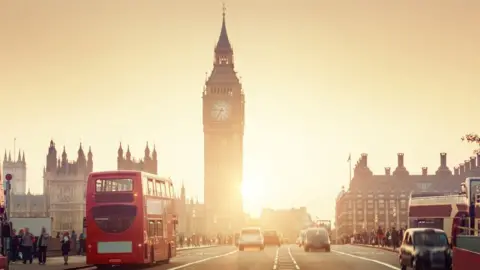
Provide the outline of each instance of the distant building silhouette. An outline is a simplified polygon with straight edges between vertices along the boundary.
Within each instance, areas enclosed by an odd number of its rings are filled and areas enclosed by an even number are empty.
[[[18,184],[12,182],[11,209],[11,217],[52,217],[52,229],[53,233],[74,230],[81,231],[83,227],[83,218],[85,215],[85,200],[86,182],[88,175],[93,169],[93,155],[90,148],[86,155],[80,143],[76,161],[69,161],[64,147],[60,159],[57,155],[57,152],[55,144],[52,139],[49,146],[46,161],[46,165],[43,172],[43,178],[44,194],[31,194],[29,190],[25,193],[26,185],[26,169],[27,165],[24,154],[14,162],[8,155],[3,163],[4,172],[12,173],[14,177],[14,181],[18,181]],[[32,232],[36,234],[40,232]]]
[[[79,146],[76,162],[68,159],[65,147],[64,146],[60,159],[57,155],[57,151],[55,143],[51,140],[46,159],[46,166],[44,170],[44,193],[46,197],[48,214],[53,220],[52,231],[57,232],[72,230],[81,231],[83,227],[83,217],[85,217],[85,202],[86,186],[89,173],[93,171],[93,155],[90,147],[86,155],[81,143]]]
[[[234,68],[234,54],[227,33],[224,11],[220,35],[214,51],[214,58],[213,69],[206,81],[203,93],[203,119],[204,141],[204,191],[206,218],[206,228],[209,233],[230,233],[238,230],[244,222],[243,203],[240,189],[243,177],[243,146],[244,124],[244,94],[241,83]]]
[[[129,146],[127,146],[127,150],[125,154],[121,143],[118,149],[117,162],[117,170],[133,170],[142,171],[154,174],[158,174],[157,152],[154,145],[152,153],[149,148],[148,141],[147,143],[144,151],[144,155],[143,159],[136,160],[136,159],[132,157]]]
[[[278,231],[280,233],[292,243],[295,243],[297,237],[300,231],[312,225],[312,219],[308,212],[306,207],[299,207],[301,208],[283,209],[274,210],[272,209],[263,209],[261,215],[260,219],[260,223],[261,227],[267,230],[269,229]]]
[[[18,151],[18,158],[13,160],[10,152],[7,157],[7,151],[5,151],[3,162],[3,168],[4,174],[12,174],[13,178],[10,183],[11,183],[11,194],[27,194],[26,181],[26,167],[25,154],[24,151],[22,156],[20,151]]]
[[[408,225],[408,205],[410,192],[430,192],[453,193],[459,192],[461,183],[469,176],[480,176],[480,154],[455,167],[453,173],[447,166],[447,153],[440,153],[440,165],[434,174],[428,174],[428,167],[423,167],[420,175],[411,175],[404,165],[404,154],[400,152],[397,156],[397,168],[392,172],[390,167],[386,167],[384,175],[374,175],[368,167],[368,155],[363,153],[354,168],[354,174],[348,190],[342,189],[336,200],[336,227],[339,236],[362,232],[364,229],[369,231],[379,226],[383,228],[395,226],[400,228]]]

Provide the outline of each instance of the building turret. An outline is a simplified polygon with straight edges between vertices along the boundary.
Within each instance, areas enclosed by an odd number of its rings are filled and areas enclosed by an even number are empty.
[[[22,163],[26,164],[25,153],[23,150],[22,159]]]
[[[57,163],[57,153],[54,141],[52,139],[50,142],[46,159],[46,171],[49,172],[56,172],[58,164]]]
[[[78,155],[77,160],[78,170],[80,171],[84,171],[86,168],[86,164],[87,162],[85,154],[83,150],[82,144],[80,143],[78,151]]]
[[[11,153],[12,152],[9,152],[8,157],[8,162],[12,162]]]
[[[152,159],[155,161],[157,161],[157,154],[156,147],[154,144],[152,155]]]
[[[8,158],[7,157],[7,152],[5,149],[5,152],[3,162],[7,162]]]
[[[144,153],[145,151],[144,160],[146,161],[151,159],[150,155],[150,151],[149,146],[147,141],[145,149]]]
[[[16,162],[21,162],[21,152],[19,149],[18,156]]]
[[[127,145],[126,160],[129,160],[130,162],[131,158],[131,154],[130,150],[129,145]]]
[[[93,155],[91,149],[91,147],[89,147],[88,155],[87,166],[87,170],[88,172],[92,172],[93,170]]]

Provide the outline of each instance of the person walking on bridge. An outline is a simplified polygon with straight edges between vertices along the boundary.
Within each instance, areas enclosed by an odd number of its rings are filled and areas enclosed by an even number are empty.
[[[46,257],[49,240],[50,236],[46,231],[47,230],[43,227],[42,226],[42,230],[38,240],[38,249],[39,251],[38,256],[39,264],[43,265],[44,264],[46,263]]]

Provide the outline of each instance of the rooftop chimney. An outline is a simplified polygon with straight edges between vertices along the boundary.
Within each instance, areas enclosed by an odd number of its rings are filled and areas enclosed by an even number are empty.
[[[466,172],[470,171],[470,161],[469,160],[465,160],[464,167],[465,165],[465,170]]]
[[[427,176],[428,174],[428,167],[422,167],[422,176]]]
[[[391,174],[391,168],[389,167],[385,167],[385,175],[390,176]]]
[[[460,169],[460,175],[464,174],[465,172],[465,167],[463,163],[462,163],[458,166],[460,166],[459,171]]]
[[[368,154],[364,153],[361,154],[362,165],[365,167],[369,166],[368,165],[367,158],[368,158]]]
[[[458,176],[459,174],[459,168],[460,167],[456,166],[454,168],[454,175]]]
[[[397,166],[401,168],[402,167],[404,167],[404,154],[402,153],[398,153],[397,156]]]
[[[440,153],[440,164],[441,162],[440,166],[443,168],[446,168],[447,166],[447,158],[446,153]]]

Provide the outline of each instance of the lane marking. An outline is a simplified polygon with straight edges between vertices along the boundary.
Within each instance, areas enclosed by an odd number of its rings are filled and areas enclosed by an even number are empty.
[[[190,266],[208,261],[215,259],[225,257],[234,254],[238,252],[238,250],[236,250],[223,254],[211,257],[188,263],[174,267],[170,268],[167,269],[169,270],[176,270],[185,268]]]
[[[359,259],[376,263],[380,265],[382,265],[391,269],[396,270],[401,270],[401,269],[392,265],[376,260],[359,256],[351,254],[338,251],[332,250],[332,252],[342,255],[348,256]]]
[[[294,264],[296,269],[299,270],[300,268],[298,265],[291,252],[291,248],[289,245],[288,249],[288,253],[291,259]]]
[[[276,270],[277,269],[278,261],[278,257],[279,249],[281,248],[277,248],[274,260],[273,270]]]

